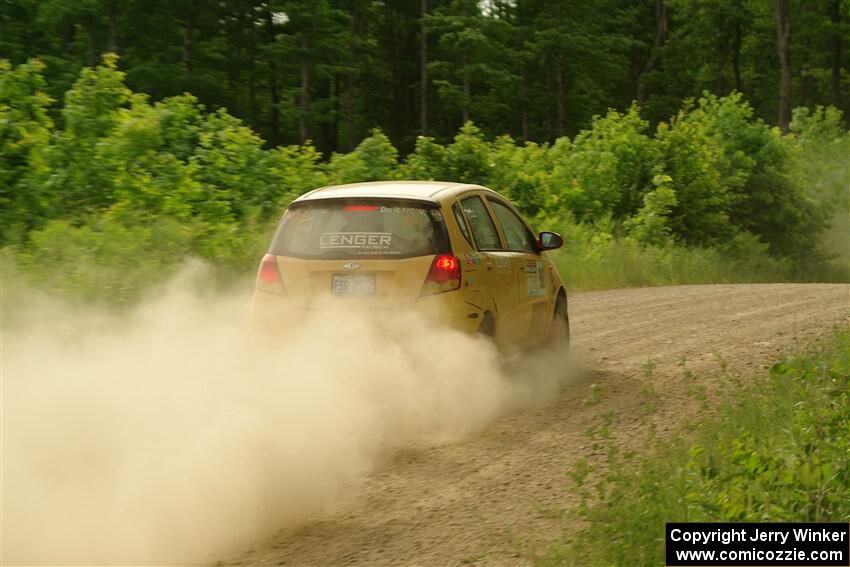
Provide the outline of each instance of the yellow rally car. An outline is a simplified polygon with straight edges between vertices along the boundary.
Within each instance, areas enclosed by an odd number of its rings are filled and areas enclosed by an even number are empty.
[[[412,309],[465,333],[488,335],[503,350],[516,350],[548,342],[566,345],[570,339],[566,289],[554,265],[543,252],[563,246],[559,234],[542,231],[537,238],[508,201],[499,194],[482,186],[448,182],[392,181],[331,186],[314,190],[293,201],[283,216],[267,254],[263,257],[258,273],[252,309],[261,318],[287,324],[312,309]]]

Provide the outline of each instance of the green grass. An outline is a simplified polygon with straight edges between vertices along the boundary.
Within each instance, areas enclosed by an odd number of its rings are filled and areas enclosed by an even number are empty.
[[[104,214],[91,223],[77,226],[65,221],[51,221],[24,245],[3,247],[0,252],[6,301],[16,304],[29,294],[50,296],[72,305],[97,305],[118,308],[132,307],[142,299],[162,292],[178,275],[187,271],[198,275],[190,284],[199,291],[220,290],[240,284],[249,289],[260,259],[266,248],[276,223],[244,226],[239,232],[217,231],[196,223],[181,223],[167,217],[147,227],[127,227]]]
[[[765,245],[747,237],[742,237],[721,248],[686,247],[675,243],[664,246],[645,245],[627,238],[614,238],[604,231],[595,231],[592,226],[568,223],[561,228],[565,242],[564,248],[550,254],[571,291],[578,291],[666,285],[728,283],[819,282],[850,282],[850,264],[842,259],[796,264],[787,258],[778,258],[767,254]]]
[[[752,264],[733,261],[714,250],[677,247],[673,246],[666,248],[641,246],[633,242],[622,240],[613,240],[595,250],[568,249],[554,257],[559,271],[572,290],[588,290],[667,285],[719,283],[755,283],[788,281],[788,271],[782,263],[768,258],[759,258]]]
[[[203,277],[205,288],[222,289],[236,285],[249,286],[258,262],[272,235],[276,222],[250,222],[238,229],[231,226],[212,226],[199,222],[181,222],[165,217],[147,226],[126,226],[110,213],[92,217],[81,226],[67,221],[51,221],[42,229],[34,232],[26,243],[1,249],[7,300],[21,290],[34,290],[73,304],[96,304],[129,308],[143,298],[160,292],[193,258],[200,259],[208,269]],[[685,284],[809,281],[850,281],[850,266],[842,259],[833,264],[821,263],[811,266],[795,265],[790,259],[768,256],[765,246],[751,237],[740,236],[720,249],[687,247],[673,243],[663,246],[642,244],[632,239],[612,237],[613,227],[577,223],[561,217],[545,221],[564,234],[565,248],[550,253],[570,291]]]
[[[842,330],[809,354],[789,358],[771,367],[769,380],[755,389],[735,391],[735,401],[721,405],[716,415],[696,424],[672,442],[661,443],[650,456],[637,459],[609,450],[607,471],[599,483],[588,482],[594,471],[587,463],[578,464],[568,475],[582,502],[577,510],[567,515],[568,521],[583,520],[586,526],[571,539],[555,542],[537,564],[544,567],[559,565],[606,566],[664,565],[664,522],[685,521],[771,522],[786,521],[850,522],[850,332]]]

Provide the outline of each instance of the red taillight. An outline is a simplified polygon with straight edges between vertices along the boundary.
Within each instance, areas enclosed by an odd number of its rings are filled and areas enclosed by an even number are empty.
[[[421,295],[427,295],[459,289],[461,281],[461,268],[459,260],[454,255],[439,255],[434,258],[431,266],[425,281]]]
[[[458,260],[453,256],[442,255],[435,258],[428,279],[437,283],[442,283],[448,281],[460,281],[460,273]]]
[[[258,272],[258,280],[267,284],[273,284],[281,281],[281,279],[277,264],[277,260],[275,256],[270,254],[265,254],[261,262]]]
[[[343,210],[349,212],[365,212],[376,211],[380,208],[376,205],[348,205],[344,206]]]

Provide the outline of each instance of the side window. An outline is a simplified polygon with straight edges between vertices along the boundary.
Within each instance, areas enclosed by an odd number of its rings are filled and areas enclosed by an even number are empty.
[[[533,238],[524,224],[510,208],[498,201],[490,199],[490,203],[498,220],[501,225],[507,241],[507,246],[509,250],[518,251],[537,252],[536,242]]]
[[[470,233],[469,228],[461,210],[461,206],[459,202],[455,202],[452,206],[452,210],[456,221],[463,235],[469,244],[474,246],[472,240]]]
[[[477,196],[472,196],[462,200],[463,211],[466,215],[479,250],[497,250],[501,249],[501,243],[495,226],[481,198]]]

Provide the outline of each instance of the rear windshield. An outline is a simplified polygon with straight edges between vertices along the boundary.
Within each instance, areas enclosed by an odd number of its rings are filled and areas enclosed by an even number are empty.
[[[293,205],[283,217],[273,240],[270,252],[275,255],[309,259],[381,258],[405,258],[449,252],[447,233],[440,210],[434,205],[417,202],[376,199],[341,200],[333,199]]]

